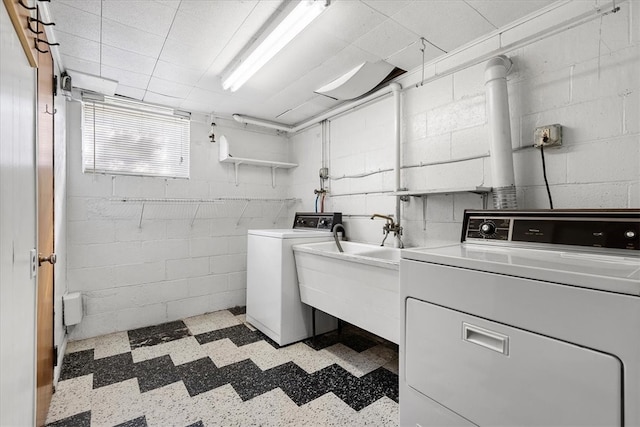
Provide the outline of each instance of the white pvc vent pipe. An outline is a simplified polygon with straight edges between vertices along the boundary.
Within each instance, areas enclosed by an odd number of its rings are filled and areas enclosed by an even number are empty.
[[[489,60],[485,69],[485,84],[489,130],[494,209],[517,209],[517,204],[511,137],[511,131],[507,85],[506,77],[512,66],[512,61],[503,54]]]

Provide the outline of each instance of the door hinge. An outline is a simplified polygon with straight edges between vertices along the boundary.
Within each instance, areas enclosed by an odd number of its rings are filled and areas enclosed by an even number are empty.
[[[56,344],[53,349],[53,355],[54,365],[52,366],[56,367],[58,364],[58,347]]]
[[[53,95],[54,97],[57,96],[58,84],[58,76],[54,74],[53,77]]]

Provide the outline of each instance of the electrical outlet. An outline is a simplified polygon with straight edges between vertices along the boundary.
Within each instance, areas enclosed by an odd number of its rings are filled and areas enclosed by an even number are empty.
[[[552,125],[542,126],[535,129],[534,134],[534,146],[537,147],[543,146],[546,147],[561,146],[562,142],[562,126],[558,124],[554,124]]]

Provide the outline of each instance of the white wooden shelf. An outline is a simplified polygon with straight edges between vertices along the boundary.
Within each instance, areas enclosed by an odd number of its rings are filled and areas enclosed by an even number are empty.
[[[458,193],[469,192],[477,194],[487,194],[491,191],[491,187],[474,186],[476,187],[447,188],[441,189],[417,190],[412,190],[400,191],[389,193],[394,196],[404,196],[421,197],[430,195],[443,194],[449,194]]]
[[[404,201],[408,201],[408,197],[418,197],[422,198],[423,224],[423,230],[426,231],[426,227],[427,219],[426,215],[427,211],[427,200],[429,195],[465,193],[471,193],[480,195],[482,198],[483,209],[487,209],[488,198],[488,194],[492,191],[492,187],[474,186],[468,187],[448,188],[421,190],[411,190],[397,191],[388,194],[398,197]]]
[[[235,183],[237,187],[239,185],[238,178],[238,171],[241,164],[256,166],[267,167],[271,168],[272,176],[272,187],[275,188],[275,169],[290,169],[298,166],[298,164],[285,162],[263,160],[259,159],[236,157],[231,155],[229,151],[229,144],[227,139],[225,136],[221,136],[219,140],[219,162],[224,163],[229,163],[234,164],[235,172]]]

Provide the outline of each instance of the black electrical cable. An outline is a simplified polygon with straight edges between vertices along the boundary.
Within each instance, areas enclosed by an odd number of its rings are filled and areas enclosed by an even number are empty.
[[[542,162],[542,167],[543,175],[547,192],[549,200],[550,209],[553,209],[553,203],[551,194],[547,177],[545,160],[544,151],[543,145],[540,145],[541,158]]]

